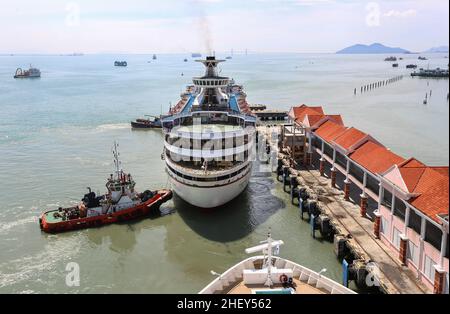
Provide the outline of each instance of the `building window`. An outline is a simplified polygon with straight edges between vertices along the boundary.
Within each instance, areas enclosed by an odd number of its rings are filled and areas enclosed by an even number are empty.
[[[388,208],[391,208],[392,202],[392,195],[388,190],[384,189],[384,197],[382,202],[382,206],[383,205]]]
[[[393,244],[395,248],[399,249],[400,247],[400,234],[401,234],[399,230],[395,228],[393,230],[393,235],[392,244]]]
[[[420,235],[421,233],[421,223],[422,219],[414,210],[410,210],[410,215],[408,225],[408,227],[415,231],[416,233]]]
[[[357,166],[355,164],[351,163],[350,168],[350,174],[355,177],[358,181],[362,183],[364,178],[364,174],[363,170],[362,170]]]
[[[441,229],[432,223],[428,221],[426,223],[426,230],[425,241],[432,245],[435,248],[439,251],[441,250],[442,233]]]
[[[367,178],[367,188],[371,191],[377,195],[379,194],[379,190],[380,188],[379,183],[381,183],[370,175],[368,173]]]
[[[413,242],[409,241],[408,240],[407,254],[407,258],[411,260],[415,266],[419,265],[419,251],[418,246],[416,246]]]
[[[389,223],[385,217],[381,217],[381,221],[380,232],[386,236],[388,233],[389,227]]]
[[[342,168],[346,169],[347,164],[347,160],[346,160],[345,156],[338,152],[336,152],[336,163],[342,167]]]
[[[395,198],[395,204],[394,211],[394,215],[398,217],[402,220],[404,221],[405,219],[406,210],[406,206],[403,201],[398,198]]]
[[[436,265],[432,259],[429,256],[425,255],[424,272],[424,274],[429,280],[433,281],[434,279],[434,265]]]

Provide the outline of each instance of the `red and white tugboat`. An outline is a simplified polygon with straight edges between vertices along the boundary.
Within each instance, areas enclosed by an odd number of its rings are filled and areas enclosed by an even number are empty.
[[[102,226],[118,222],[122,222],[139,218],[146,216],[157,211],[162,203],[164,203],[172,198],[172,191],[165,189],[154,191],[147,190],[142,193],[137,193],[135,189],[135,182],[130,174],[126,174],[121,168],[119,158],[119,154],[117,149],[118,145],[115,142],[113,150],[115,169],[115,175],[111,174],[106,183],[107,194],[98,196],[88,188],[89,193],[85,195],[80,204],[74,207],[68,208],[62,208],[45,212],[41,216],[39,220],[40,226],[43,231],[49,233],[56,233],[68,231]]]

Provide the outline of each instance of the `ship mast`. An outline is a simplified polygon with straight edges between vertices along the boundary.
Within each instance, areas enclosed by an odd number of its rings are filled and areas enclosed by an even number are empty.
[[[112,152],[114,157],[115,173],[116,171],[117,178],[120,178],[120,174],[122,171],[121,167],[121,163],[119,159],[120,154],[118,151],[118,147],[119,145],[115,140]]]
[[[271,278],[272,258],[272,243],[273,239],[271,237],[271,229],[269,228],[267,243],[267,258],[265,267],[267,268],[267,279],[265,285],[269,287],[271,287],[273,286],[273,282]]]

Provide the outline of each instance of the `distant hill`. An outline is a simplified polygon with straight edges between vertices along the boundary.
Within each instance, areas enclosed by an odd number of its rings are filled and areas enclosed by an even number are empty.
[[[426,51],[426,53],[448,53],[449,51],[449,47],[447,46],[442,46],[438,47],[434,47]]]
[[[410,51],[400,48],[394,48],[385,46],[379,43],[375,43],[371,45],[365,45],[359,44],[351,46],[337,52],[335,53],[340,54],[387,54],[406,53],[410,53]]]

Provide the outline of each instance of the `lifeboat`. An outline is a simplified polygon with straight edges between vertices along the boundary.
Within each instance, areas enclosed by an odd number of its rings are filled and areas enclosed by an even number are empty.
[[[111,174],[107,181],[106,187],[108,191],[105,195],[98,196],[88,188],[89,191],[77,206],[46,211],[39,217],[39,223],[41,230],[47,233],[57,233],[75,230],[98,227],[106,225],[134,220],[145,217],[158,212],[161,205],[172,198],[172,190],[164,189],[153,191],[147,190],[142,193],[137,193],[135,189],[135,183],[131,175],[124,172],[120,167],[119,155],[117,151],[117,144],[115,144],[113,152],[116,169],[115,175]]]

